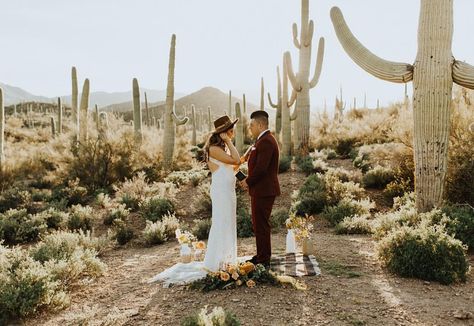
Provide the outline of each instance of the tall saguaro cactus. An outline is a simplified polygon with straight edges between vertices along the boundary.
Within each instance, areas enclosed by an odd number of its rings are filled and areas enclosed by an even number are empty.
[[[134,134],[135,142],[139,145],[142,141],[142,116],[140,98],[140,91],[138,81],[135,77],[133,80],[133,108],[134,108],[133,112],[134,130]]]
[[[151,124],[149,109],[148,104],[147,98],[147,94],[148,93],[144,92],[145,102],[146,118],[146,125],[149,127]]]
[[[298,92],[297,109],[298,113],[298,117],[296,121],[296,135],[295,146],[300,150],[306,150],[309,145],[310,119],[310,102],[309,91],[317,85],[321,72],[324,54],[324,39],[322,36],[319,40],[318,51],[314,75],[309,79],[311,60],[313,32],[314,32],[314,24],[312,20],[309,20],[309,0],[301,0],[301,17],[300,36],[298,40],[298,28],[296,23],[293,24],[293,39],[295,47],[299,50],[299,67],[297,75],[294,74],[291,62],[291,56],[289,52],[285,52],[285,60],[287,61],[288,75],[289,79],[294,90]]]
[[[353,61],[366,71],[378,78],[388,81],[402,83],[413,81],[414,139],[415,179],[416,204],[418,211],[423,212],[441,206],[444,190],[444,184],[447,172],[449,135],[450,131],[450,110],[453,82],[474,90],[474,66],[455,60],[452,53],[453,15],[453,0],[421,0],[421,7],[418,30],[418,50],[414,64],[392,62],[381,59],[372,53],[359,42],[350,31],[339,8],[335,7],[331,8],[331,18],[337,35],[342,46]]]
[[[165,168],[170,168],[172,164],[175,144],[175,126],[187,123],[188,118],[179,119],[176,114],[175,110],[174,95],[174,80],[175,58],[176,35],[172,34],[169,57],[168,76],[167,91],[164,118],[164,135],[163,148],[164,164]]]
[[[78,130],[79,124],[78,103],[78,91],[77,72],[76,67],[72,67],[71,75],[72,83],[72,93],[71,97],[72,105],[72,120]]]
[[[260,110],[264,111],[265,110],[264,95],[265,91],[264,86],[264,80],[262,76],[261,81],[260,98]]]
[[[242,153],[244,144],[244,126],[242,114],[240,105],[239,101],[235,103],[235,108],[236,118],[238,118],[239,119],[236,125],[235,139],[236,149],[241,153]]]
[[[4,89],[0,88],[0,172],[2,171],[4,163],[5,158],[4,157],[4,140],[5,120],[4,99],[3,90]]]
[[[195,104],[191,105],[192,127],[192,145],[195,146],[196,146],[197,142],[197,134],[196,127],[197,129],[197,124],[196,117],[197,119],[196,110],[194,105]]]
[[[81,96],[80,108],[79,129],[79,140],[80,142],[84,142],[87,140],[88,136],[88,119],[89,97],[89,79],[85,79]]]
[[[58,128],[57,133],[60,134],[62,133],[62,118],[63,114],[62,105],[60,97],[58,97],[58,119],[57,126],[58,124],[57,130]]]
[[[229,100],[228,106],[229,110],[229,114],[228,112],[230,118],[232,118],[233,117],[232,112],[232,93],[230,89],[229,91],[229,96],[228,100]]]
[[[294,115],[290,115],[290,110],[291,106],[295,103],[297,97],[297,93],[293,88],[291,98],[288,97],[288,64],[284,57],[283,62],[283,86],[281,98],[281,121],[282,155],[285,156],[290,156],[292,151],[291,146],[291,121],[297,119],[300,112],[295,107]]]
[[[275,132],[278,140],[280,137],[281,128],[282,110],[281,112],[282,106],[282,96],[281,81],[279,68],[277,65],[277,101],[278,102],[274,103],[271,98],[270,92],[267,93],[269,103],[272,108],[276,109],[276,113]]]

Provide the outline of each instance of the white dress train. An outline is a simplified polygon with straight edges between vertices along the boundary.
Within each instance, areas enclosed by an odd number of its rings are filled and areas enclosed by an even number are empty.
[[[171,284],[186,284],[205,277],[207,273],[206,270],[216,271],[222,268],[224,264],[237,264],[237,240],[236,217],[236,199],[234,170],[232,165],[226,164],[211,157],[210,161],[218,165],[218,169],[212,173],[212,178],[210,190],[210,195],[212,203],[212,222],[209,235],[206,254],[203,262],[178,263],[158,274],[149,280],[149,282],[162,281],[164,286],[167,287]]]

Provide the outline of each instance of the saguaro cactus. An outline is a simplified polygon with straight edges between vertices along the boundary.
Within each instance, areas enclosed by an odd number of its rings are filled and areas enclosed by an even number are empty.
[[[0,172],[2,171],[4,163],[4,140],[5,120],[4,99],[3,90],[4,89],[0,88]]]
[[[298,111],[296,107],[293,115],[290,114],[290,110],[291,106],[295,103],[297,96],[297,92],[293,89],[290,99],[288,96],[288,64],[284,57],[283,62],[283,86],[280,104],[281,106],[281,128],[282,156],[290,156],[292,151],[291,144],[291,121],[297,119],[301,111]],[[277,71],[278,76],[280,71]]]
[[[277,65],[277,101],[278,102],[274,103],[271,98],[270,92],[267,93],[269,103],[272,108],[276,109],[276,113],[275,132],[278,140],[280,137],[281,127],[282,111],[281,113],[282,105],[282,98],[281,81],[279,68]]]
[[[72,82],[71,109],[72,119],[74,126],[75,124],[76,131],[76,135],[80,134],[79,133],[79,123],[78,102],[78,91],[77,72],[76,67],[72,67],[71,76]]]
[[[58,123],[57,121],[58,128],[57,133],[60,134],[62,133],[62,116],[63,114],[62,109],[62,105],[61,100],[58,96]]]
[[[264,104],[265,106],[264,99],[264,80],[262,76],[261,80],[261,84],[260,97],[260,110],[264,111],[265,109]]]
[[[196,146],[197,142],[197,133],[196,129],[197,127],[197,123],[196,119],[197,117],[194,104],[191,107],[192,126],[192,145],[195,146]]]
[[[56,134],[56,124],[55,120],[53,116],[51,116],[50,118],[51,130],[53,139],[54,138]]]
[[[94,119],[96,123],[96,128],[99,132],[100,130],[100,115],[99,111],[98,106],[99,105],[95,104],[95,112],[94,117],[95,117]]]
[[[430,210],[441,205],[444,191],[444,184],[447,172],[448,150],[450,127],[450,110],[453,82],[474,90],[474,67],[454,59],[452,52],[453,16],[453,0],[421,0],[418,33],[418,51],[414,64],[392,62],[381,59],[364,47],[354,36],[349,29],[339,8],[335,7],[331,8],[331,18],[337,35],[342,46],[355,63],[374,76],[387,81],[402,83],[413,81],[414,139],[415,180],[416,204],[418,211],[422,212]]]
[[[85,79],[81,96],[80,108],[79,129],[79,140],[80,142],[84,142],[87,140],[88,136],[88,118],[89,96],[89,79]]]
[[[236,118],[238,118],[239,119],[236,125],[235,136],[235,142],[237,150],[241,153],[243,152],[244,140],[244,126],[243,122],[241,109],[239,101],[235,103],[235,108]]]
[[[146,92],[144,92],[145,100],[146,119],[146,125],[149,127],[151,124],[149,109],[148,105],[147,96]]]
[[[230,118],[232,118],[233,117],[232,112],[232,93],[230,89],[229,91],[229,96],[228,100],[229,100],[228,106],[229,110],[229,114],[228,112]]]
[[[135,77],[132,84],[133,90],[133,108],[134,108],[133,112],[134,130],[134,134],[135,142],[139,145],[142,141],[142,115],[140,101],[140,93],[138,81]]]
[[[178,118],[175,111],[174,94],[174,78],[176,37],[173,33],[171,40],[169,59],[168,75],[167,92],[165,109],[164,116],[164,135],[163,148],[164,164],[165,168],[170,168],[172,163],[174,151],[175,139],[175,126],[185,124],[189,120],[186,116],[182,119]]]
[[[318,52],[314,75],[311,80],[309,78],[311,59],[313,33],[314,31],[314,24],[312,20],[309,20],[309,0],[301,0],[301,31],[299,40],[298,38],[298,28],[295,22],[293,25],[293,38],[294,44],[299,51],[299,67],[297,75],[293,72],[291,61],[291,56],[289,52],[285,52],[285,60],[287,61],[288,75],[289,79],[294,90],[298,92],[297,109],[298,113],[298,117],[296,121],[296,137],[295,144],[296,148],[305,151],[309,145],[310,119],[310,103],[309,90],[317,85],[321,72],[324,54],[324,37],[319,38]]]

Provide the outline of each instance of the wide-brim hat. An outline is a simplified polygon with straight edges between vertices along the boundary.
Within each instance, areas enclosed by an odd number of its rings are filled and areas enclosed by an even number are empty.
[[[220,117],[214,121],[214,125],[215,129],[212,133],[214,134],[218,134],[226,131],[234,127],[234,126],[239,120],[239,118],[236,118],[233,122],[227,115],[223,115],[225,116]]]

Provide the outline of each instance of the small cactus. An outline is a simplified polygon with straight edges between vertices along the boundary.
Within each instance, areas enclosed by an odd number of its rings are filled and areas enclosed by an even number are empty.
[[[57,124],[58,128],[57,133],[60,134],[62,133],[62,116],[63,114],[62,109],[62,105],[61,100],[58,96],[58,120]]]
[[[135,141],[137,144],[141,144],[142,140],[142,115],[140,101],[140,92],[139,88],[138,81],[135,77],[132,84],[133,90],[133,105],[134,111],[133,109],[134,133]]]
[[[88,138],[88,118],[89,96],[89,79],[85,79],[81,96],[80,107],[80,114],[79,123],[80,121],[79,130],[79,141],[81,142],[85,142]]]
[[[72,92],[71,99],[72,103],[71,110],[73,124],[75,125],[76,133],[76,134],[78,138],[79,132],[79,123],[78,102],[78,91],[77,72],[76,67],[72,67],[71,75],[72,83]]]
[[[150,115],[149,110],[147,98],[147,94],[148,93],[144,92],[145,102],[146,118],[146,122],[147,120],[146,125],[149,127],[151,124]]]
[[[56,130],[55,128],[56,124],[55,120],[53,116],[51,116],[50,119],[51,129],[52,137],[54,138],[56,134]]]
[[[100,115],[99,111],[98,106],[99,105],[95,104],[95,112],[94,117],[95,117],[94,119],[96,123],[96,128],[99,132],[100,130]]]
[[[282,106],[282,94],[280,74],[279,68],[277,65],[277,102],[275,103],[272,101],[271,96],[269,92],[267,94],[269,103],[272,108],[276,109],[276,113],[275,132],[278,140],[280,138],[281,128],[281,124],[282,114],[281,110]],[[262,81],[263,83],[263,78]]]

